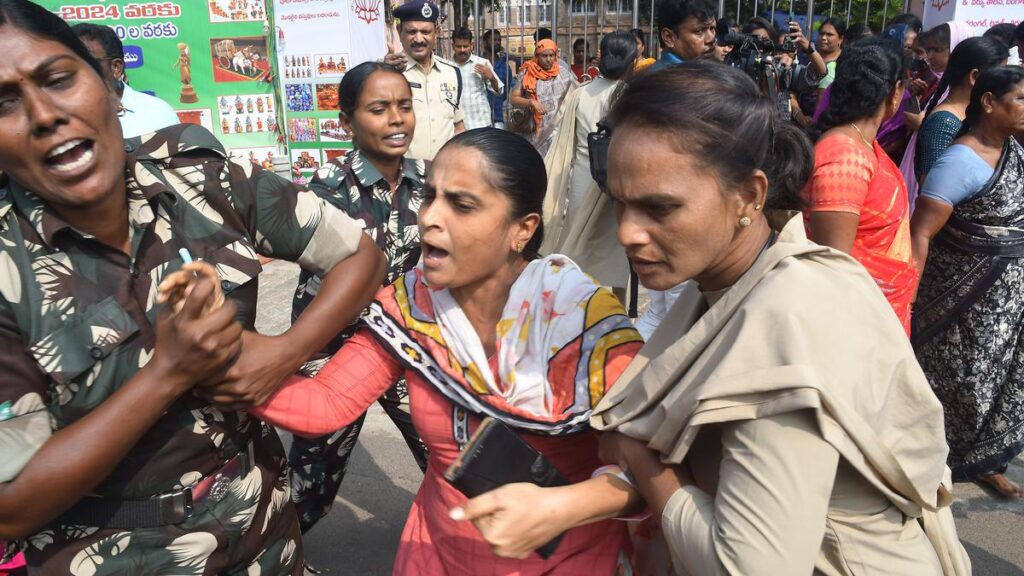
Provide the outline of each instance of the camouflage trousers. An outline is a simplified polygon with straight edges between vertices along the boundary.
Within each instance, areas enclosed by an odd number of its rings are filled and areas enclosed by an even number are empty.
[[[348,463],[364,423],[366,415],[365,411],[355,422],[332,434],[314,438],[295,437],[289,452],[292,498],[298,513],[302,532],[306,532],[329,512],[347,471]],[[420,469],[425,472],[427,464],[427,449],[415,430],[409,410],[406,382],[403,378],[377,401],[400,431]]]
[[[206,499],[195,503],[193,516],[179,524],[149,528],[121,529],[56,524],[30,538],[26,550],[29,574],[91,576],[140,574],[151,575],[166,574],[208,576],[261,575],[266,576],[301,575],[303,564],[301,536],[294,508],[289,499],[288,474],[280,441],[270,429],[255,445],[255,465],[249,473],[234,480],[220,500]]]

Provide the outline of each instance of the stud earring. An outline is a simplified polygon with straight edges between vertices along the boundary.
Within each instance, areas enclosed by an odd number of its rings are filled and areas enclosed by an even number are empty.
[[[745,216],[739,220],[739,225],[744,228],[750,226],[752,222],[750,218]]]
[[[761,209],[761,205],[760,204],[756,204],[755,206],[755,210],[759,210]]]
[[[520,254],[523,252],[524,248],[523,244],[521,241],[517,243],[515,247],[515,252]]]

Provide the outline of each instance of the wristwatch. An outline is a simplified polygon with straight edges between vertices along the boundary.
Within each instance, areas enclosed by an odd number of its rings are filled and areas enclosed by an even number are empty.
[[[808,48],[802,51],[805,53],[808,54],[812,54],[816,52],[816,47],[814,43],[809,41],[808,44]]]

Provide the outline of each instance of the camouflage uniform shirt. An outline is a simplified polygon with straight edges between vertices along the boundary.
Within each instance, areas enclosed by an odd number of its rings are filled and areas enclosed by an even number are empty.
[[[31,191],[12,181],[0,191],[0,366],[0,481],[10,481],[46,440],[50,432],[67,426],[85,415],[130,379],[152,356],[155,344],[156,288],[163,277],[181,267],[180,247],[217,267],[226,296],[238,305],[240,323],[251,330],[255,321],[256,277],[262,270],[256,254],[293,261],[314,274],[323,274],[356,250],[362,233],[349,217],[314,194],[245,161],[235,163],[207,130],[185,123],[125,141],[130,255],[117,251],[72,228]],[[28,562],[47,573],[173,572],[210,573],[217,555],[251,559],[275,537],[271,516],[285,511],[287,486],[283,471],[260,464],[219,508],[202,511],[183,525],[121,532],[95,527],[54,525],[27,540]],[[258,452],[284,461],[279,441],[244,413],[223,412],[188,393],[173,404],[94,492],[100,496],[118,499],[146,498],[196,484],[254,440]],[[245,540],[241,550],[222,551],[224,537]],[[294,553],[297,541],[276,549],[274,562]],[[164,559],[150,552],[162,547],[178,552]],[[248,534],[249,525],[269,534],[263,539]],[[111,561],[110,550],[126,564]],[[132,557],[133,544],[142,551]]]
[[[385,286],[417,265],[421,252],[417,217],[422,198],[422,191],[427,162],[408,159],[403,161],[401,181],[393,194],[387,181],[375,166],[357,150],[353,150],[342,160],[335,160],[318,170],[309,184],[310,189],[355,220],[385,254],[388,266]],[[294,322],[310,303],[320,289],[320,280],[316,275],[303,271],[300,276],[297,290],[293,303],[292,318]],[[327,353],[336,352],[344,338],[344,333],[328,346]]]

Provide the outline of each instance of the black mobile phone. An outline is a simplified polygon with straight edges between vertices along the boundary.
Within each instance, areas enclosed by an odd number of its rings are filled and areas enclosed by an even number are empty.
[[[527,482],[543,487],[565,486],[569,483],[547,458],[528,443],[513,429],[499,420],[487,417],[481,423],[470,440],[444,474],[445,479],[469,499],[510,483]],[[562,538],[561,534],[535,550],[545,560],[554,554]]]
[[[921,110],[920,104],[918,98],[912,94],[908,100],[904,110],[913,114],[920,114]]]
[[[912,79],[920,79],[929,82],[934,78],[934,74],[928,66],[927,62],[923,59],[914,59],[911,64],[910,69]]]

